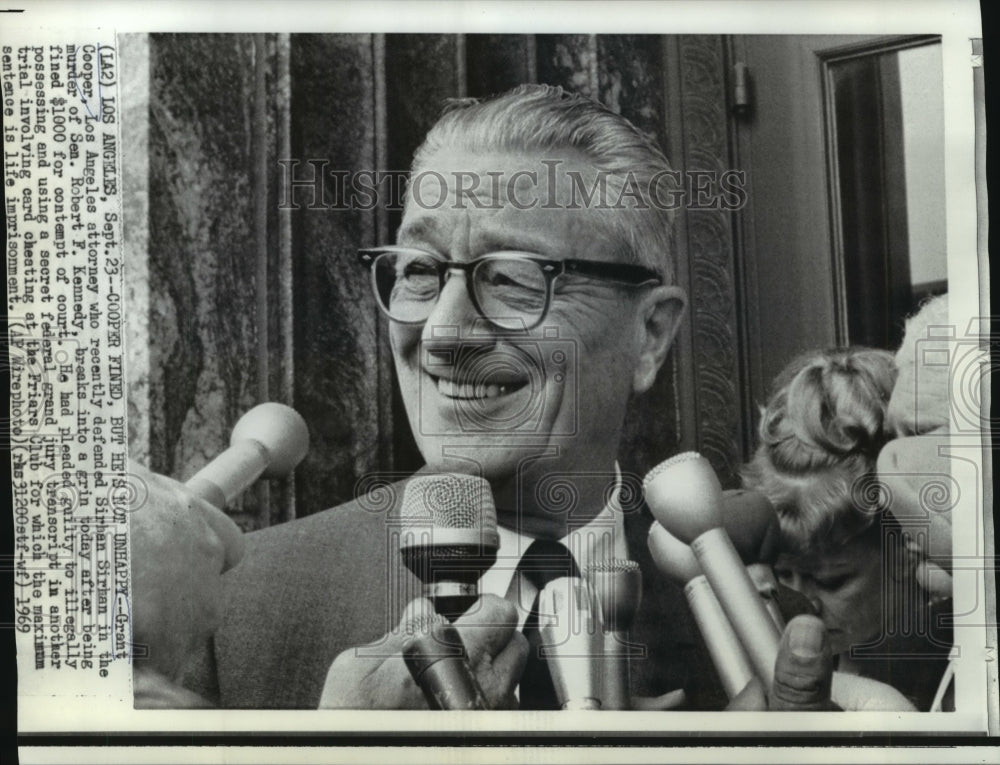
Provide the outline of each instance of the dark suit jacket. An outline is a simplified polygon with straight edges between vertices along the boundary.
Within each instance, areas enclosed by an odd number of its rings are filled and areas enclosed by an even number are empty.
[[[226,708],[316,708],[331,661],[345,649],[375,641],[398,623],[404,606],[420,592],[419,582],[401,563],[398,540],[398,511],[405,481],[324,512],[248,535],[245,559],[225,577],[226,615],[205,654],[195,659],[185,680],[187,686]],[[643,599],[630,637],[646,655],[632,659],[633,694],[653,696],[684,687],[688,697],[688,708],[721,709],[726,701],[681,589],[659,574],[648,553],[646,538],[652,518],[642,502],[624,509],[628,551],[643,573]],[[642,497],[638,489],[628,496]]]

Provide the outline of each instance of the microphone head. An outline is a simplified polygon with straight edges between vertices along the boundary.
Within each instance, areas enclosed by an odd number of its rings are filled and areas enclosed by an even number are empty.
[[[499,543],[496,521],[496,512],[489,483],[480,477],[462,474],[419,475],[406,484],[400,510],[401,554],[405,565],[426,587],[436,587],[434,598],[448,594],[458,596],[460,601],[453,604],[459,614],[470,604],[465,599],[475,600],[474,585],[495,562]],[[446,582],[458,583],[458,589],[453,592],[455,588]]]
[[[431,534],[430,544],[434,546],[473,546],[496,550],[499,546],[495,506],[490,485],[485,479],[477,476],[450,473],[417,476],[406,485],[401,504],[400,516],[405,546],[414,546],[412,542],[408,543],[407,537],[420,537],[422,532]]]
[[[635,561],[624,559],[612,559],[590,565],[587,569],[587,579],[594,593],[601,612],[603,624],[606,631],[627,631],[632,625],[642,597],[642,578],[639,566]]]
[[[651,470],[644,480],[643,485],[646,501],[655,519],[680,541],[690,545],[700,535],[714,528],[722,526],[720,507],[722,488],[710,464],[698,452],[685,452],[663,462]]]
[[[231,435],[230,444],[235,445],[243,441],[251,440],[256,441],[266,450],[269,459],[268,466],[262,474],[263,478],[273,479],[282,478],[290,474],[306,455],[309,447],[309,435],[308,428],[303,418],[291,407],[275,402],[269,402],[258,405],[247,412],[237,421]]]
[[[558,701],[563,709],[600,709],[603,684],[603,633],[600,610],[593,593],[586,580],[575,577],[557,578],[548,583],[539,595],[539,629],[542,650],[548,666]]]
[[[661,572],[677,583],[684,585],[703,573],[695,555],[689,546],[679,540],[669,532],[658,522],[654,521],[650,528],[647,540],[648,547],[655,563]]]
[[[723,492],[721,508],[724,526],[743,562],[748,565],[755,563],[773,563],[779,551],[780,535],[780,527],[777,514],[772,504],[762,493],[752,490],[740,489]]]

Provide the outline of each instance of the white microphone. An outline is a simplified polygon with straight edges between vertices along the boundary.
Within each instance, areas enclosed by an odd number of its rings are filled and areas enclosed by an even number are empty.
[[[599,658],[603,652],[603,634],[600,609],[587,581],[578,577],[562,577],[549,582],[540,594],[538,608],[542,655],[546,660],[560,708],[564,710],[600,710],[602,705],[603,670]]]
[[[612,559],[590,565],[585,573],[599,605],[603,627],[603,679],[602,710],[626,710],[631,708],[630,696],[629,643],[628,633],[639,607],[642,595],[642,579],[639,565],[634,561],[622,559]]]
[[[687,452],[662,463],[651,471],[644,480],[645,499],[655,518],[678,539],[690,546],[749,656],[755,671],[770,692],[781,633],[762,602],[758,592],[723,526],[724,522],[721,510],[722,490],[717,477],[708,462],[697,453]]]
[[[749,658],[722,608],[690,547],[680,541],[655,521],[650,528],[647,543],[654,561],[662,573],[684,587],[685,595],[727,696],[732,699],[750,682],[754,674]]]
[[[229,447],[186,482],[186,486],[195,494],[221,510],[259,478],[275,479],[284,477],[291,473],[308,452],[309,444],[308,428],[302,417],[292,408],[276,402],[259,404],[242,416],[233,429]]]

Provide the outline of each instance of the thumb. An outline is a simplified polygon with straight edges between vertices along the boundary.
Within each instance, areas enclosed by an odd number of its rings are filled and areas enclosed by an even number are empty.
[[[831,701],[831,688],[833,665],[828,638],[822,620],[812,615],[799,615],[789,622],[782,637],[775,666],[774,680],[769,700],[769,710],[774,711],[813,711],[828,710],[836,708]]]

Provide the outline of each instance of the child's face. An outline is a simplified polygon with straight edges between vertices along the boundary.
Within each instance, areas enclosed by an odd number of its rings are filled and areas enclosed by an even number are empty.
[[[883,581],[888,581],[888,574],[883,574],[883,557],[878,534],[865,533],[835,550],[811,556],[790,556],[782,553],[774,565],[775,573],[781,583],[800,592],[809,599],[827,628],[832,652],[836,654],[849,650],[852,645],[860,645],[878,637],[882,630],[883,618]]]

